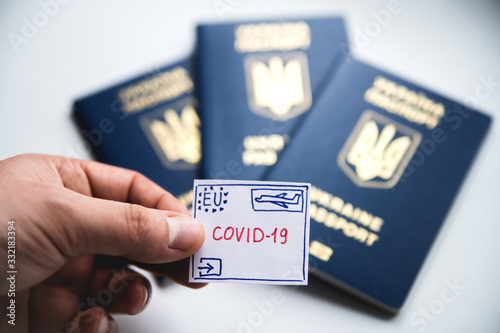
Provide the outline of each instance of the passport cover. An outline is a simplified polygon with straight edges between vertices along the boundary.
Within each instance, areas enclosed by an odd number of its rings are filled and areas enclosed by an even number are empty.
[[[309,19],[277,20],[227,24],[199,25],[197,31],[197,43],[198,61],[197,76],[200,100],[202,107],[201,113],[203,138],[203,178],[260,180],[269,166],[275,164],[281,151],[290,140],[296,126],[310,109],[347,51],[347,38],[342,18]]]
[[[143,174],[180,199],[187,206],[191,206],[193,179],[198,178],[201,155],[201,145],[200,122],[197,112],[198,104],[193,94],[194,85],[191,73],[192,60],[185,60],[157,70],[75,101],[74,115],[83,135],[92,146],[94,155],[101,162],[135,170]]]
[[[310,271],[392,313],[401,308],[408,293],[489,126],[491,118],[442,96],[368,65],[349,59],[339,69],[281,157],[266,178],[275,181],[311,182],[311,200]]]

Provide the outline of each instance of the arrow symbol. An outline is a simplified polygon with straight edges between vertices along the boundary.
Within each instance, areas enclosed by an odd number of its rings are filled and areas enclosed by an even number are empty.
[[[209,263],[207,263],[207,266],[203,267],[198,267],[199,270],[202,270],[207,269],[206,274],[208,274],[215,268]]]
[[[214,276],[221,276],[222,272],[222,259],[220,258],[200,258],[200,262],[198,267],[198,273],[200,278]]]

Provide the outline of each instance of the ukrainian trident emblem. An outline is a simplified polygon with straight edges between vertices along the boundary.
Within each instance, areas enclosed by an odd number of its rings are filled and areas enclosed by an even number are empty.
[[[422,135],[416,131],[393,120],[372,111],[365,111],[352,132],[338,156],[338,165],[355,184],[361,187],[382,188],[393,188],[397,183],[421,141]]]
[[[311,91],[307,58],[305,54],[299,52],[295,53],[256,55],[247,56],[245,60],[245,70],[247,86],[249,106],[252,111],[257,114],[265,117],[282,121],[295,117],[303,113],[308,111],[312,103]]]
[[[201,159],[201,144],[200,121],[192,101],[188,99],[184,101],[177,107],[162,109],[145,114],[141,119],[141,125],[145,133],[161,161],[167,168],[177,170],[196,168]]]

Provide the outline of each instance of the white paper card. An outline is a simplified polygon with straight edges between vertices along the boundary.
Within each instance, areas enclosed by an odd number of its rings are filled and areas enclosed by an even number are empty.
[[[248,181],[206,180],[194,180],[193,216],[203,224],[205,229],[205,241],[201,249],[190,258],[189,282],[236,282],[295,285],[307,285],[308,275],[310,184],[297,183]]]

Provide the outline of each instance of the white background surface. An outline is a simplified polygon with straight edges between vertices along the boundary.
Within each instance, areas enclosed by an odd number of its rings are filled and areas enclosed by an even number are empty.
[[[477,107],[496,119],[402,311],[396,317],[387,317],[351,296],[312,278],[309,286],[300,288],[237,284],[213,284],[202,290],[194,291],[173,285],[161,290],[156,288],[149,308],[137,317],[118,317],[121,332],[236,332],[242,321],[253,323],[255,327],[240,328],[240,332],[438,332],[500,332],[500,264],[499,219],[500,179],[498,172],[500,163],[500,84],[488,94],[482,94]],[[9,32],[21,34],[24,18],[31,20],[41,9],[37,1],[0,1],[0,159],[26,152],[46,153],[90,158],[70,117],[71,104],[75,98],[188,55],[194,44],[194,26],[199,21],[229,21],[244,18],[295,17],[326,15],[344,15],[351,44],[355,44],[359,29],[366,29],[374,20],[373,13],[387,8],[387,1],[303,1],[221,0],[225,4],[233,4],[232,11],[218,15],[211,0],[187,1],[139,1],[107,0],[70,1],[16,53],[7,39]],[[482,78],[500,82],[500,1],[459,1],[401,0],[402,10],[365,45],[356,52],[357,57],[462,102],[477,92]],[[447,282],[455,279],[467,288],[442,309],[440,299]],[[270,299],[271,291],[283,292],[285,302],[263,312],[254,304]],[[417,312],[430,306],[436,315],[424,325],[410,320]],[[488,92],[480,87],[479,93]]]

